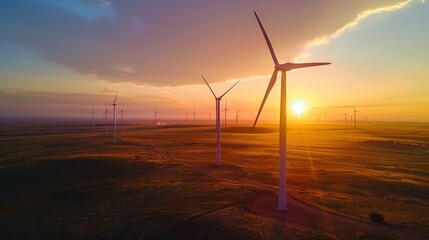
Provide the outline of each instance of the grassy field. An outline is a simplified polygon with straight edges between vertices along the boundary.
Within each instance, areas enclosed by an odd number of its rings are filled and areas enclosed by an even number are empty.
[[[213,126],[165,126],[157,128],[138,125],[127,125],[124,134],[120,134],[116,145],[112,144],[111,134],[105,136],[101,125],[93,133],[86,125],[73,124],[66,126],[59,124],[4,124],[1,129],[0,148],[0,238],[10,239],[17,238],[45,239],[49,238],[192,239],[396,239],[402,235],[381,235],[365,229],[331,230],[328,223],[320,223],[320,228],[260,213],[250,207],[249,202],[278,185],[278,134],[274,125],[261,126],[253,133],[249,126],[222,128],[222,168],[215,167],[215,130]],[[367,224],[398,229],[420,239],[429,238],[429,124],[415,124],[373,123],[354,129],[339,125],[291,126],[288,130],[287,174],[288,194],[309,205],[330,213],[336,213]],[[385,223],[371,223],[367,215],[371,212],[382,213]]]

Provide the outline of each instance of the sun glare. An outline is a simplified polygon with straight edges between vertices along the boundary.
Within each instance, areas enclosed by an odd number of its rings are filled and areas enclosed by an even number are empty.
[[[299,101],[293,103],[293,113],[297,115],[301,115],[304,112],[305,108],[305,104],[303,102]]]

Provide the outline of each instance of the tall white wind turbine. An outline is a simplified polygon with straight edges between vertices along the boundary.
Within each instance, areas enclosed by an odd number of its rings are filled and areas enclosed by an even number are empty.
[[[212,89],[209,84],[203,76],[202,77],[203,79],[209,88],[213,95],[215,99],[216,105],[216,120],[217,140],[217,147],[216,164],[217,166],[221,166],[221,160],[220,137],[220,102],[222,99],[222,97],[226,95],[234,86],[238,84],[239,81],[238,81],[228,89],[225,93],[218,97],[216,95]]]
[[[108,114],[111,113],[107,110],[107,106],[105,103],[105,110],[103,114],[105,115],[105,135],[107,136],[108,119]]]
[[[117,90],[115,98],[112,104],[113,108],[113,143],[116,143],[116,104],[117,106],[116,102],[118,94],[118,92]]]
[[[265,95],[263,99],[254,123],[253,128],[254,128],[267,98],[271,90],[275,83],[277,78],[278,72],[281,72],[281,89],[280,112],[279,147],[279,168],[280,166],[279,174],[279,178],[278,211],[287,211],[286,200],[286,145],[287,140],[286,131],[286,121],[287,123],[286,114],[286,72],[295,69],[326,65],[331,63],[318,62],[312,63],[292,63],[288,62],[284,64],[280,64],[278,61],[273,48],[265,30],[256,12],[254,12],[255,15],[268,47],[275,65],[274,67],[274,71],[268,85]]]

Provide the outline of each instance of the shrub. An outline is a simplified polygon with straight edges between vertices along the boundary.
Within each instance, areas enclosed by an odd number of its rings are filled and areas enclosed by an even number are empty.
[[[384,220],[384,216],[381,214],[376,212],[372,212],[369,214],[369,218],[372,219],[370,220],[377,223],[385,221]]]

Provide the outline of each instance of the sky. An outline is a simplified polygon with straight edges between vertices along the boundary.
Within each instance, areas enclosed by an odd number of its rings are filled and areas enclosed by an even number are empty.
[[[159,117],[167,120],[184,118],[186,110],[190,114],[195,110],[197,120],[207,120],[210,112],[214,112],[215,102],[201,75],[209,81],[216,93],[221,94],[236,81],[241,81],[225,98],[232,116],[237,109],[243,119],[254,119],[266,89],[274,65],[254,15],[253,10],[257,12],[270,38],[280,63],[314,61],[331,62],[331,65],[288,72],[287,79],[288,104],[287,109],[291,121],[298,121],[299,117],[293,114],[292,107],[297,101],[305,105],[304,122],[311,123],[326,113],[328,120],[343,120],[345,114],[351,115],[355,105],[360,120],[429,122],[429,69],[426,65],[429,61],[429,2],[422,0],[318,0],[244,0],[228,1],[186,0],[142,1],[120,0],[0,0],[0,83],[1,117],[47,118],[89,118],[91,109],[95,108],[97,119],[101,119],[106,104],[111,104],[118,89],[118,107],[124,107],[128,118],[153,118],[153,107],[160,111]],[[279,119],[279,82],[271,92],[260,118],[264,120]]]

